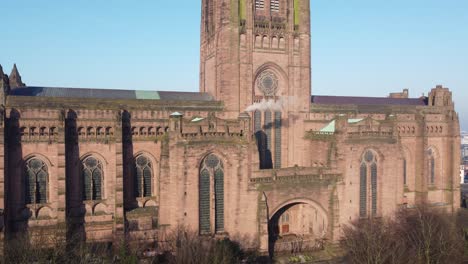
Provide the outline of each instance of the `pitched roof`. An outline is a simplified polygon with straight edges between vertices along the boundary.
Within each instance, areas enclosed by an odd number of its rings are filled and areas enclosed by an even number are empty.
[[[29,86],[12,90],[9,95],[16,96],[52,97],[71,98],[84,98],[107,99],[131,99],[154,100],[181,101],[214,101],[214,99],[209,93],[189,92],[156,91],[132,90],[102,89],[67,88],[51,87],[37,87]]]
[[[352,105],[402,105],[415,106],[419,105],[423,106],[428,104],[426,98],[398,98],[376,97],[362,97],[340,96],[312,96],[311,102],[315,104],[324,104],[345,105],[343,104]]]

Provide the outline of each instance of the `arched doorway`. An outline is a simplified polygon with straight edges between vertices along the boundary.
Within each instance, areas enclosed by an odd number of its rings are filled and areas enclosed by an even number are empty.
[[[328,229],[328,220],[326,212],[317,204],[305,201],[293,201],[282,206],[274,212],[268,223],[269,245],[270,257],[279,252],[288,252],[295,253],[305,251],[312,251],[322,249],[324,239],[326,238]]]

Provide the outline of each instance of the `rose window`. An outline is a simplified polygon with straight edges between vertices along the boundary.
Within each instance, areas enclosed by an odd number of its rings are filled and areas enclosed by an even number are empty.
[[[270,71],[263,71],[265,72],[261,73],[257,80],[257,87],[263,92],[264,96],[274,96],[276,93],[278,89],[278,79],[274,73]]]

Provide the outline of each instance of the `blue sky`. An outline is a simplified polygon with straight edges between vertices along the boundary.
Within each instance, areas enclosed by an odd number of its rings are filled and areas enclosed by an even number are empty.
[[[16,61],[25,83],[33,85],[160,90],[175,90],[198,91],[198,84],[200,0],[165,1],[157,0],[110,0],[104,1],[86,0],[74,1],[52,0],[0,0],[2,28],[0,43],[0,63],[8,74]],[[315,0],[311,2],[312,12],[312,94],[383,96],[409,87],[411,96],[418,97],[440,83],[452,89],[464,130],[468,129],[468,0],[397,0],[387,1],[365,0]]]

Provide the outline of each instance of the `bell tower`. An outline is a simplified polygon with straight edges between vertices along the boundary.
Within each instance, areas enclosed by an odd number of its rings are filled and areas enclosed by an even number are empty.
[[[280,101],[284,112],[308,112],[309,108],[311,91],[310,13],[310,0],[202,0],[200,83],[200,92],[210,92],[216,99],[224,102],[227,111],[240,113],[244,111],[253,104],[266,100]]]

